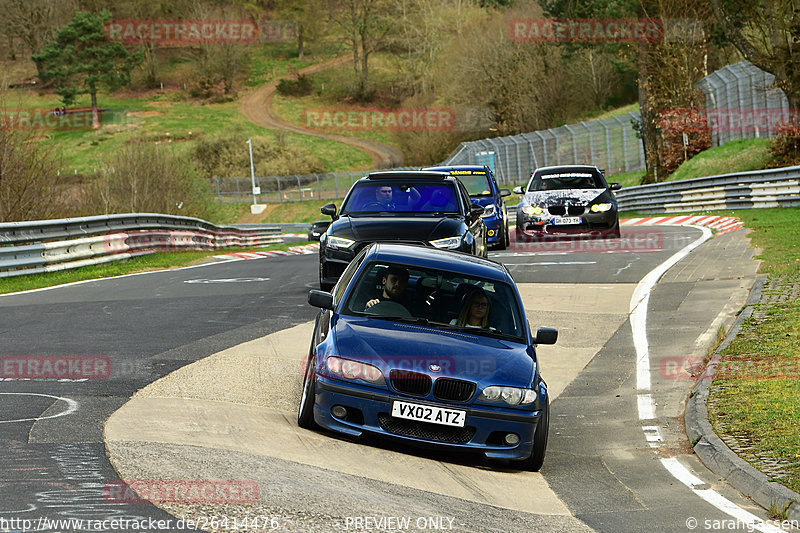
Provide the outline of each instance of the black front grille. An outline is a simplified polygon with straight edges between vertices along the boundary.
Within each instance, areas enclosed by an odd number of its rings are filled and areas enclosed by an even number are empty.
[[[433,392],[435,398],[442,400],[464,402],[468,401],[472,397],[476,390],[476,384],[472,382],[448,378],[440,378],[435,381]]]
[[[454,427],[402,419],[393,417],[385,413],[379,413],[378,417],[381,427],[386,431],[390,433],[432,441],[459,444],[463,444],[469,442],[475,434],[477,428],[471,427]]]
[[[581,216],[585,214],[585,206],[579,205],[564,206],[558,205],[560,206],[552,206],[548,207],[548,210],[551,215],[558,216],[563,216],[567,215],[572,216]]]
[[[400,392],[418,396],[426,396],[430,391],[432,383],[430,376],[420,373],[409,371],[395,369],[390,371],[390,380],[393,388]]]

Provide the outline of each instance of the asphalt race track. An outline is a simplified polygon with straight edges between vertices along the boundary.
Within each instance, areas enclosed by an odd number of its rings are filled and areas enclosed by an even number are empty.
[[[301,430],[293,422],[303,356],[307,351],[314,311],[306,302],[308,288],[316,288],[316,255],[221,262],[192,268],[143,274],[0,297],[1,356],[22,359],[26,356],[74,357],[109,363],[110,371],[82,380],[32,380],[10,375],[5,365],[0,383],[0,438],[6,452],[0,458],[0,531],[98,531],[89,525],[55,524],[60,519],[151,518],[147,531],[190,529],[175,518],[206,519],[204,530],[232,531],[233,517],[260,516],[264,521],[246,530],[325,531],[633,531],[748,530],[748,519],[769,517],[702,466],[693,456],[682,427],[682,409],[693,380],[682,370],[687,358],[705,355],[720,326],[729,325],[746,298],[758,267],[742,229],[700,243],[701,229],[688,227],[638,228],[641,238],[597,248],[587,244],[520,243],[489,256],[506,263],[520,286],[532,325],[559,327],[559,344],[540,348],[544,376],[550,387],[552,405],[550,439],[542,473],[531,473],[466,457],[401,448],[386,442],[355,443],[332,435]],[[120,473],[127,480],[243,480],[258,485],[257,502],[201,504],[177,502],[157,506],[109,498],[109,487],[119,486]],[[665,273],[643,301],[640,282],[648,273],[691,243],[700,245]],[[642,337],[649,363],[647,395],[641,385]],[[729,503],[726,513],[699,496],[699,492]],[[211,516],[229,517],[232,522],[209,524]],[[132,531],[130,524],[103,531]],[[645,304],[631,314],[631,301]]]

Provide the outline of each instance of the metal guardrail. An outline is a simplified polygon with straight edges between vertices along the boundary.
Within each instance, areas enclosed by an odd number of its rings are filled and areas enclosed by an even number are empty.
[[[282,242],[279,226],[219,227],[201,219],[158,214],[139,213],[10,223],[0,223],[0,278],[70,269],[90,265],[94,265],[162,251],[187,250],[212,250],[220,248],[257,246]]]
[[[634,211],[650,214],[656,213],[759,208],[800,206],[800,166],[728,174],[625,188],[615,193],[620,211]]]

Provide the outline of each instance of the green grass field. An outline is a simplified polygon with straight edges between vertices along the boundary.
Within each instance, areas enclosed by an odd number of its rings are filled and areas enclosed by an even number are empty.
[[[102,127],[96,131],[86,128],[69,131],[44,130],[36,133],[39,142],[53,147],[61,156],[61,174],[92,174],[103,166],[104,162],[122,146],[141,136],[155,143],[170,144],[178,154],[193,150],[198,139],[237,129],[242,133],[243,151],[248,137],[263,136],[277,144],[276,133],[251,123],[240,113],[238,100],[224,103],[210,103],[190,98],[186,92],[173,88],[165,91],[150,91],[130,96],[130,92],[112,94],[98,93],[99,107],[110,110],[103,115]],[[303,61],[297,59],[293,43],[272,43],[260,47],[254,52],[246,82],[246,86],[256,86],[288,73],[290,65],[298,68],[330,59],[340,53],[339,46],[325,42],[311,45]],[[328,172],[370,167],[371,159],[358,149],[334,141],[289,133],[282,135],[280,142],[302,149],[318,157]],[[1,96],[0,107],[7,109],[38,109],[49,110],[60,104],[58,96],[52,93],[42,93],[29,89],[9,89]],[[176,65],[166,72],[178,71],[186,73],[187,64],[178,57],[165,57],[162,62]],[[82,95],[70,108],[88,107],[90,103],[89,95]],[[242,176],[248,175],[250,169],[242,168]]]
[[[724,379],[715,379],[712,385],[708,404],[710,418],[717,433],[733,435],[741,441],[748,440],[753,447],[752,453],[781,462],[785,474],[775,479],[795,491],[800,491],[800,303],[795,297],[758,305],[754,316],[743,322],[741,331],[723,352],[718,371]],[[769,275],[773,292],[784,293],[789,286],[800,284],[800,208],[742,210],[732,213],[744,221],[754,246],[763,250],[758,257],[763,261],[761,271]]]
[[[768,150],[769,141],[765,139],[747,139],[738,141],[734,141],[703,151],[684,163],[668,177],[666,181],[674,181],[714,175],[755,170],[766,168],[770,157]]]

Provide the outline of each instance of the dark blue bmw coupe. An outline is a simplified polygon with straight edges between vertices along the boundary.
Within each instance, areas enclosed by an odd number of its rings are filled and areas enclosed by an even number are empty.
[[[414,245],[375,243],[361,251],[346,269],[331,293],[311,290],[308,303],[320,308],[305,369],[297,424],[310,429],[316,425],[352,436],[379,435],[419,445],[480,451],[488,458],[518,461],[523,469],[538,470],[543,464],[547,442],[549,415],[547,387],[540,374],[534,345],[556,343],[557,330],[542,327],[532,334],[517,289],[507,269],[500,263],[462,253]]]

